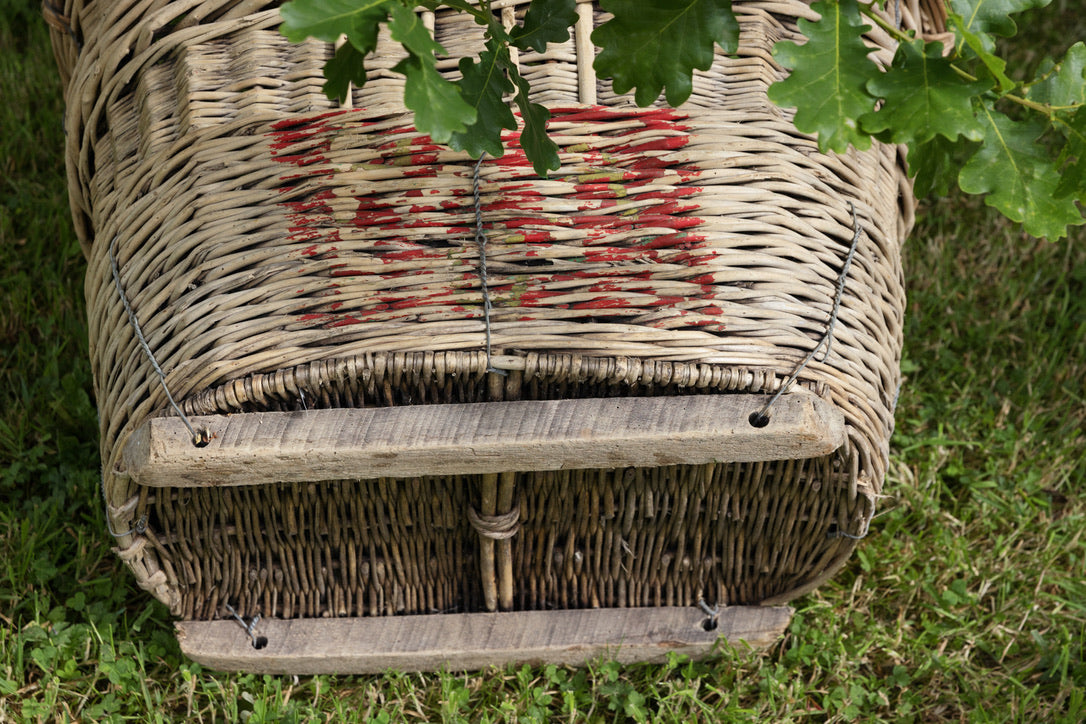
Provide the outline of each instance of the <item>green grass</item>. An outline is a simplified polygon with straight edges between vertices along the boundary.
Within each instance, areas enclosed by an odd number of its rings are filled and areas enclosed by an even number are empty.
[[[1086,234],[1055,244],[1031,241],[969,199],[957,197],[926,202],[922,222],[906,249],[909,292],[905,370],[892,463],[880,515],[850,563],[832,582],[800,600],[787,636],[766,652],[726,651],[704,664],[673,660],[666,665],[516,668],[468,674],[393,674],[363,677],[270,677],[205,672],[180,655],[165,608],[140,591],[110,551],[98,489],[97,429],[85,339],[81,256],[69,222],[64,169],[61,95],[35,2],[7,0],[0,21],[0,392],[0,598],[0,722],[35,721],[541,721],[1083,721],[1086,710]],[[1056,2],[1060,13],[1047,30],[1032,23],[1020,57],[1037,62],[1030,48],[1062,48],[1086,33],[1072,2]]]

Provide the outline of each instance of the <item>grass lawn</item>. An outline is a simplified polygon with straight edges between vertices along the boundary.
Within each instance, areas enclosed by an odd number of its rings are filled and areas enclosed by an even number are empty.
[[[798,610],[785,638],[764,653],[729,650],[702,664],[673,660],[665,665],[517,668],[469,674],[392,674],[362,677],[273,677],[206,672],[181,657],[166,609],[143,593],[111,552],[99,493],[96,411],[92,400],[82,292],[84,265],[69,220],[63,159],[62,98],[45,29],[34,0],[0,0],[0,375],[0,722],[41,721],[572,721],[1085,721],[1086,717],[1086,233],[1058,243],[1032,241],[967,197],[928,200],[906,254],[909,293],[905,369],[886,495],[870,534],[834,581],[793,603]],[[1055,9],[1025,18],[1016,58],[1033,64],[1086,35],[1078,0],[1054,0]]]

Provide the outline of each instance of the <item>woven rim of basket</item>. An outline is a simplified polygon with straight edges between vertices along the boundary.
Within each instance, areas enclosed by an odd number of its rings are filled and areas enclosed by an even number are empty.
[[[468,391],[489,386],[492,370],[511,371],[515,376],[504,385],[504,400],[522,395],[517,387],[532,381],[578,385],[593,393],[607,387],[613,395],[640,394],[676,394],[752,393],[766,395],[779,391],[784,378],[770,369],[749,369],[731,366],[649,360],[623,357],[598,357],[529,353],[488,359],[483,351],[438,353],[428,352],[339,357],[247,376],[199,392],[186,399],[181,408],[189,415],[227,414],[238,411],[277,411],[405,404],[392,395],[402,391],[409,395],[412,404],[456,402],[482,398],[481,393]],[[427,387],[443,391],[454,380],[463,393],[425,394]],[[822,397],[828,395],[826,384],[801,383]],[[396,380],[395,387],[386,389],[386,380]]]
[[[50,28],[58,69],[66,86],[71,77],[85,44],[93,42],[102,21],[96,0],[42,0],[42,15]],[[900,25],[905,28],[915,30],[931,40],[945,35],[947,10],[945,0],[890,0],[888,14],[891,19],[898,20],[895,16],[900,13]],[[238,16],[233,4],[217,0],[213,2],[202,2],[196,12],[189,11],[189,5],[175,4],[185,9],[166,10],[165,22],[183,28]],[[258,2],[244,5],[246,12],[250,13],[279,3],[274,2]],[[500,0],[491,4],[496,8],[523,3],[528,0],[515,0],[511,3]],[[769,6],[785,7],[787,0],[775,3],[762,2]],[[734,5],[738,7],[749,0],[734,0]],[[118,19],[125,18],[121,13],[111,17]],[[794,11],[794,6],[789,6],[783,12]]]

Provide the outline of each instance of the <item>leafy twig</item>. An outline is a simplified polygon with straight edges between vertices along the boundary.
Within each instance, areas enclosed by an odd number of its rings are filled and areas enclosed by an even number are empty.
[[[1049,0],[945,0],[954,47],[894,27],[871,0],[822,0],[812,6],[821,18],[797,21],[806,43],[779,42],[773,55],[793,73],[769,89],[770,100],[797,108],[794,121],[799,130],[817,135],[822,150],[843,152],[850,146],[866,148],[873,139],[911,145],[909,159],[920,188],[941,188],[956,180],[964,190],[985,194],[987,202],[1035,234],[1058,238],[1083,220],[1076,204],[1086,200],[1086,49],[1080,42],[1038,76],[1018,83],[1006,74],[1006,62],[996,54],[995,36],[1011,36],[1018,30],[1011,16]],[[520,144],[540,176],[559,167],[557,148],[547,134],[548,110],[531,101],[531,87],[512,61],[511,49],[543,51],[548,44],[565,42],[577,18],[576,0],[532,0],[520,24],[506,30],[486,0],[474,4],[465,0],[419,0],[426,10],[461,12],[486,28],[484,50],[459,60],[461,80],[452,82],[436,71],[435,57],[446,52],[416,17],[410,0],[293,0],[282,5],[283,33],[294,42],[312,36],[330,43],[343,34],[348,38],[325,67],[329,97],[344,97],[350,84],[366,83],[365,57],[375,49],[379,30],[385,24],[408,57],[394,68],[405,76],[405,105],[414,112],[417,129],[474,157],[502,155],[502,130],[514,130],[518,123],[508,104],[510,96],[521,116]],[[599,76],[612,79],[617,94],[633,90],[636,102],[647,106],[663,94],[670,105],[679,105],[691,94],[693,70],[709,68],[720,45],[726,53],[737,50],[739,28],[729,0],[601,0],[601,7],[614,16],[595,30],[592,41],[601,48],[594,65]],[[870,59],[863,37],[868,19],[899,42],[892,64],[884,69]],[[1000,100],[1018,105],[1031,119],[1017,122],[995,109]],[[1066,139],[1053,150],[1037,138],[1045,133]]]

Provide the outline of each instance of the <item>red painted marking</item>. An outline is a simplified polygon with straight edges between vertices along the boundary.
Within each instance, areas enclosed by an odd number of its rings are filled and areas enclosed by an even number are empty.
[[[636,248],[631,249],[615,247],[592,247],[584,250],[584,257],[586,262],[591,263],[627,262],[642,260],[651,260],[655,261],[658,257],[658,253],[654,250],[647,250]],[[611,268],[604,272],[612,276],[615,272]]]
[[[627,291],[622,285],[615,281],[608,281],[606,282],[602,282],[591,285],[587,288],[588,292],[596,293],[609,292],[623,292]]]
[[[707,239],[704,235],[687,232],[678,232],[680,233],[665,234],[649,237],[634,242],[640,249],[662,249],[702,242]]]
[[[689,136],[684,135],[680,136],[672,136],[655,139],[631,145],[620,145],[608,150],[613,154],[642,154],[654,151],[670,151],[679,149],[689,144],[690,140]]]
[[[314,198],[313,200],[301,201],[281,202],[281,205],[291,209],[297,215],[309,215],[313,212],[318,211],[328,215],[333,210],[326,204],[324,199]]]
[[[649,226],[656,227],[676,229],[685,229],[705,224],[704,220],[700,218],[689,216],[675,216],[664,214],[652,213],[638,216],[636,226],[641,227]],[[681,208],[677,211],[686,211],[686,208]],[[693,209],[698,208],[694,206],[688,208]]]
[[[509,238],[513,242],[522,242],[534,244],[540,244],[555,241],[553,236],[549,231],[533,230],[523,230]],[[534,251],[529,250],[525,252],[525,256],[533,257],[538,255]]]
[[[676,255],[667,257],[666,261],[669,263],[676,263],[685,264],[688,266],[695,266],[708,263],[715,258],[713,255],[697,254],[684,252]],[[695,247],[696,250],[701,247]]]
[[[653,127],[661,127],[674,128],[678,130],[688,130],[680,121],[688,120],[688,116],[681,112],[670,108],[636,109],[629,108],[621,109],[599,106],[589,108],[559,108],[551,109],[552,114],[551,122],[566,122],[575,123],[596,121],[601,122],[611,122],[635,119]]]
[[[400,215],[388,209],[375,211],[370,211],[360,207],[356,212],[355,216],[352,222],[354,226],[359,227],[375,226],[376,227],[385,228],[398,225],[403,219]]]
[[[520,293],[516,298],[519,305],[524,306],[553,306],[540,304],[543,300],[566,295],[570,292],[562,291],[544,291],[525,291]],[[566,309],[571,308],[566,304],[561,304],[556,307]]]
[[[342,115],[349,112],[349,109],[337,109],[317,114],[300,119],[292,117],[274,123],[272,127],[274,131],[285,131],[288,129],[302,127],[300,128],[312,127],[316,122]]]
[[[505,218],[493,225],[507,229],[518,229],[524,226],[531,225],[539,225],[541,221],[540,217],[527,216],[525,217],[515,217]]]
[[[650,304],[653,306],[673,306],[688,301],[687,297],[679,296],[673,296],[669,297],[659,297]]]
[[[363,320],[350,315],[346,315],[340,320],[329,324],[328,326],[332,328],[336,328],[349,325],[363,323]]]
[[[440,297],[447,297],[449,293],[440,293],[438,294],[428,295],[421,297],[415,297],[407,299],[399,300],[388,305],[392,309],[410,309],[425,306],[441,306]]]
[[[438,153],[415,153],[410,156],[410,163],[413,165],[423,165],[436,164],[438,160]]]
[[[637,187],[644,185],[667,175],[667,169],[655,166],[644,168],[628,168],[624,170],[622,179],[625,185]]]
[[[514,131],[502,134],[508,146],[506,155],[487,164],[503,173],[503,181],[489,183],[484,213],[490,231],[505,231],[504,242],[538,246],[519,249],[525,259],[540,258],[555,240],[552,230],[555,224],[578,230],[579,238],[561,243],[580,247],[583,261],[600,267],[567,274],[530,275],[527,284],[494,286],[492,293],[509,297],[522,308],[551,307],[596,310],[674,307],[700,298],[709,301],[716,290],[710,273],[693,278],[697,290],[686,296],[655,297],[652,266],[628,268],[634,261],[666,261],[692,266],[711,263],[716,256],[704,248],[705,236],[692,231],[704,221],[697,216],[700,173],[694,164],[676,165],[672,152],[691,143],[687,115],[671,109],[615,109],[598,107],[555,109],[551,122],[596,123],[632,122],[629,128],[610,129],[612,147],[579,151],[584,163],[604,170],[596,174],[563,174],[556,178],[574,184],[570,198],[574,213],[543,216],[540,190]],[[408,126],[382,130],[381,156],[369,162],[374,165],[398,166],[404,178],[430,178],[454,174],[464,183],[451,191],[461,199],[444,198],[433,204],[407,201],[450,192],[439,188],[407,189],[390,198],[356,197],[353,226],[393,231],[403,228],[434,229],[437,234],[470,237],[475,229],[463,224],[463,214],[470,211],[470,168],[443,166],[438,161],[447,150]],[[342,110],[278,123],[269,135],[273,158],[299,171],[281,177],[285,191],[313,178],[333,177],[325,157],[333,134],[353,121]],[[341,301],[327,306],[328,313],[301,315],[298,320],[333,327],[362,323],[377,314],[383,319],[418,318],[409,312],[423,308],[478,318],[480,309],[448,303],[464,284],[456,281],[431,290],[376,296],[366,309],[343,313]],[[327,188],[300,201],[286,202],[291,236],[300,242],[299,258],[336,258],[340,226],[327,202],[335,195]],[[395,237],[375,240],[372,257],[388,264],[418,264],[419,268],[370,275],[380,279],[409,279],[434,274],[432,260],[443,266],[453,260],[450,250]],[[724,314],[718,306],[712,305],[696,310],[673,309],[684,326],[723,329],[712,317]],[[625,240],[620,247],[608,241],[615,230],[627,231],[645,229],[645,237]],[[363,275],[346,262],[325,272],[330,277]],[[573,304],[558,303],[560,297],[587,291],[600,297]],[[571,290],[545,288],[571,280],[584,281],[584,286]],[[672,189],[644,188],[666,177]],[[650,296],[634,301],[622,293],[631,289]],[[474,267],[468,262],[462,279],[475,281]],[[630,199],[652,205],[624,206]],[[652,138],[636,137],[647,129],[653,131]],[[676,326],[674,317],[659,326]],[[522,315],[524,322],[537,318],[531,314]]]
[[[319,240],[323,242],[337,242],[341,241],[338,229],[319,228],[311,228],[304,226],[292,226],[288,228],[289,234],[288,236],[291,240],[304,242],[314,240]]]
[[[444,250],[425,247],[419,247],[393,252],[389,252],[382,254],[382,261],[385,263],[391,263],[399,261],[411,261],[425,259],[442,259],[447,258],[447,254]]]
[[[535,196],[524,198],[519,198],[506,196],[497,201],[492,201],[483,205],[482,209],[484,213],[505,210],[532,211],[542,211],[542,205],[537,202],[533,204],[529,200],[535,201]]]
[[[602,299],[585,302],[577,303],[570,306],[571,309],[598,309],[621,308],[628,308],[634,306],[628,298],[622,298],[610,297]]]
[[[519,143],[520,133],[515,134],[503,134],[503,142],[506,147],[506,152],[501,158],[499,162],[503,168],[507,169],[518,168],[531,168],[532,165],[521,148]]]
[[[521,183],[507,183],[497,186],[501,192],[516,193],[520,195],[541,198],[542,194],[537,190],[535,185],[530,181],[526,181]]]

